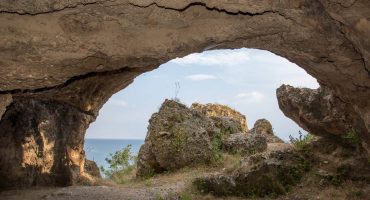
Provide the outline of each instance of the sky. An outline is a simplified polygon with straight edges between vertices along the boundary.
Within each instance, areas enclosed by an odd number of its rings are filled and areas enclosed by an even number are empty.
[[[111,97],[101,110],[97,119],[88,129],[86,137],[91,138],[144,139],[147,131],[148,121],[153,113],[157,112],[160,106],[165,99],[175,98],[175,84],[179,82],[180,86],[177,97],[182,102],[189,106],[194,102],[205,103],[221,103],[237,110],[247,117],[248,128],[252,128],[255,121],[261,118],[266,118],[271,122],[276,135],[285,140],[289,140],[289,135],[298,136],[298,131],[302,129],[279,110],[276,95],[276,88],[283,84],[288,84],[296,87],[319,88],[317,81],[301,68],[285,59],[267,51],[243,48],[234,50],[214,50],[191,54],[182,58],[176,58],[162,65],[157,69],[143,74],[136,78],[132,84]]]

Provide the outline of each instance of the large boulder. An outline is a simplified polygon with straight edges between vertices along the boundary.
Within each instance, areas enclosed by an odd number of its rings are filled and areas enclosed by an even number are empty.
[[[285,142],[278,137],[274,135],[273,129],[271,124],[268,120],[264,119],[260,119],[255,122],[254,127],[247,133],[254,135],[259,135],[265,138],[268,143],[282,143]]]
[[[353,130],[358,134],[364,138],[368,138],[366,129],[359,115],[351,114],[351,106],[342,101],[341,99],[333,95],[333,91],[328,89],[329,88],[322,87],[318,89],[297,88],[287,85],[282,85],[277,90],[277,95],[279,106],[285,115],[290,118],[311,134],[326,137],[344,137],[349,131]]]
[[[208,103],[208,104],[193,103],[191,107],[191,109],[197,110],[209,117],[215,122],[216,127],[220,128],[223,132],[237,133],[238,132],[247,132],[248,130],[247,121],[245,115],[244,115],[237,111],[225,105]]]
[[[145,144],[141,147],[138,157],[138,166],[137,175],[140,176],[144,175],[151,171],[154,172],[161,172],[165,170],[173,170],[192,165],[209,162],[213,159],[213,150],[210,137],[214,134],[215,128],[212,121],[203,114],[191,109],[180,103],[172,100],[165,100],[158,112],[153,114],[149,122],[148,132],[145,140]]]
[[[233,153],[239,153],[243,155],[248,155],[256,153],[265,151],[267,148],[267,143],[266,138],[260,135],[256,135],[241,133],[234,133],[236,134],[232,134],[227,138],[223,141],[223,149],[228,152]]]

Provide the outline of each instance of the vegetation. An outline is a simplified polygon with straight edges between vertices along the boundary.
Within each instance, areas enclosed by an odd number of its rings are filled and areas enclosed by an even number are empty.
[[[315,136],[309,133],[305,135],[300,131],[299,132],[299,137],[297,138],[295,138],[292,136],[291,135],[289,136],[291,144],[298,150],[305,150],[308,144],[312,142],[315,138]]]
[[[211,141],[213,154],[213,159],[212,161],[216,163],[222,158],[222,150],[221,152],[222,145],[222,141],[224,136],[223,135],[221,132],[217,132],[219,133],[216,133],[214,137],[213,137]]]
[[[355,129],[354,128],[350,128],[345,134],[343,137],[344,140],[347,141],[352,144],[358,144],[360,141],[360,139]]]
[[[110,165],[108,169],[101,167],[101,171],[104,173],[105,177],[112,180],[117,183],[124,183],[129,179],[133,177],[136,167],[137,156],[134,156],[131,150],[132,145],[130,144],[128,145],[122,149],[112,154],[110,154],[110,157],[105,159],[108,163]]]

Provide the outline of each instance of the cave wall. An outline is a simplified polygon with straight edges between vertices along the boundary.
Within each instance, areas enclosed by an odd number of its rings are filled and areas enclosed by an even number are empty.
[[[238,48],[242,47],[264,49],[284,57],[297,64],[318,80],[321,85],[331,90],[333,95],[346,105],[344,111],[358,120],[361,136],[370,135],[370,69],[369,65],[370,53],[370,2],[366,0],[257,0],[228,1],[224,0],[175,0],[171,1],[157,0],[41,0],[37,1],[19,0],[5,0],[0,2],[0,109],[1,122],[0,135],[2,139],[0,151],[7,159],[0,160],[1,177],[7,177],[8,185],[37,185],[41,183],[55,183],[58,178],[53,174],[68,171],[65,185],[72,184],[83,168],[82,151],[84,133],[89,123],[95,120],[99,110],[111,95],[129,85],[137,75],[156,68],[161,64],[180,56],[211,49]],[[33,161],[25,165],[22,156],[27,146],[41,150],[44,139],[28,139],[41,137],[41,131],[37,129],[43,124],[43,120],[50,120],[55,124],[44,131],[59,146],[45,154],[30,153]],[[66,161],[51,162],[54,167],[43,181],[39,181],[41,166],[48,165],[44,158],[48,155],[56,160],[66,159]],[[73,161],[73,156],[69,156],[70,146],[78,150],[74,151],[79,161]],[[21,174],[31,177],[22,183],[18,183]],[[55,107],[64,110],[62,114],[51,112]],[[362,137],[365,143],[370,144],[369,137]],[[77,120],[70,121],[71,116],[79,116]],[[11,164],[17,166],[14,170],[10,169]],[[9,176],[4,170],[12,170]],[[5,152],[13,152],[13,157]],[[77,173],[71,177],[71,171]],[[62,130],[55,128],[64,126]]]
[[[78,179],[84,159],[83,150],[84,133],[89,124],[92,120],[92,117],[80,112],[73,108],[54,101],[29,98],[15,98],[13,102],[8,108],[0,123],[1,132],[0,137],[0,187],[18,187],[36,185],[68,185],[73,184],[73,181]]]

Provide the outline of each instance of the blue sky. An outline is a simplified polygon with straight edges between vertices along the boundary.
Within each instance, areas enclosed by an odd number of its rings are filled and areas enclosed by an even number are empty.
[[[103,107],[96,121],[91,125],[87,132],[86,138],[120,138],[141,139],[145,138],[149,119],[152,114],[158,110],[165,98],[175,98],[175,82],[181,83],[178,98],[189,106],[194,102],[207,103],[219,103],[227,105],[246,115],[249,128],[253,127],[254,122],[258,119],[265,118],[271,122],[276,134],[283,139],[287,140],[289,135],[298,136],[298,131],[303,130],[291,120],[285,117],[278,107],[275,90],[282,84],[287,84],[299,87],[318,88],[318,83],[301,68],[285,59],[267,51],[243,48],[234,50],[215,50],[192,54],[172,60],[162,65],[157,69],[138,76],[131,85],[114,95]]]

